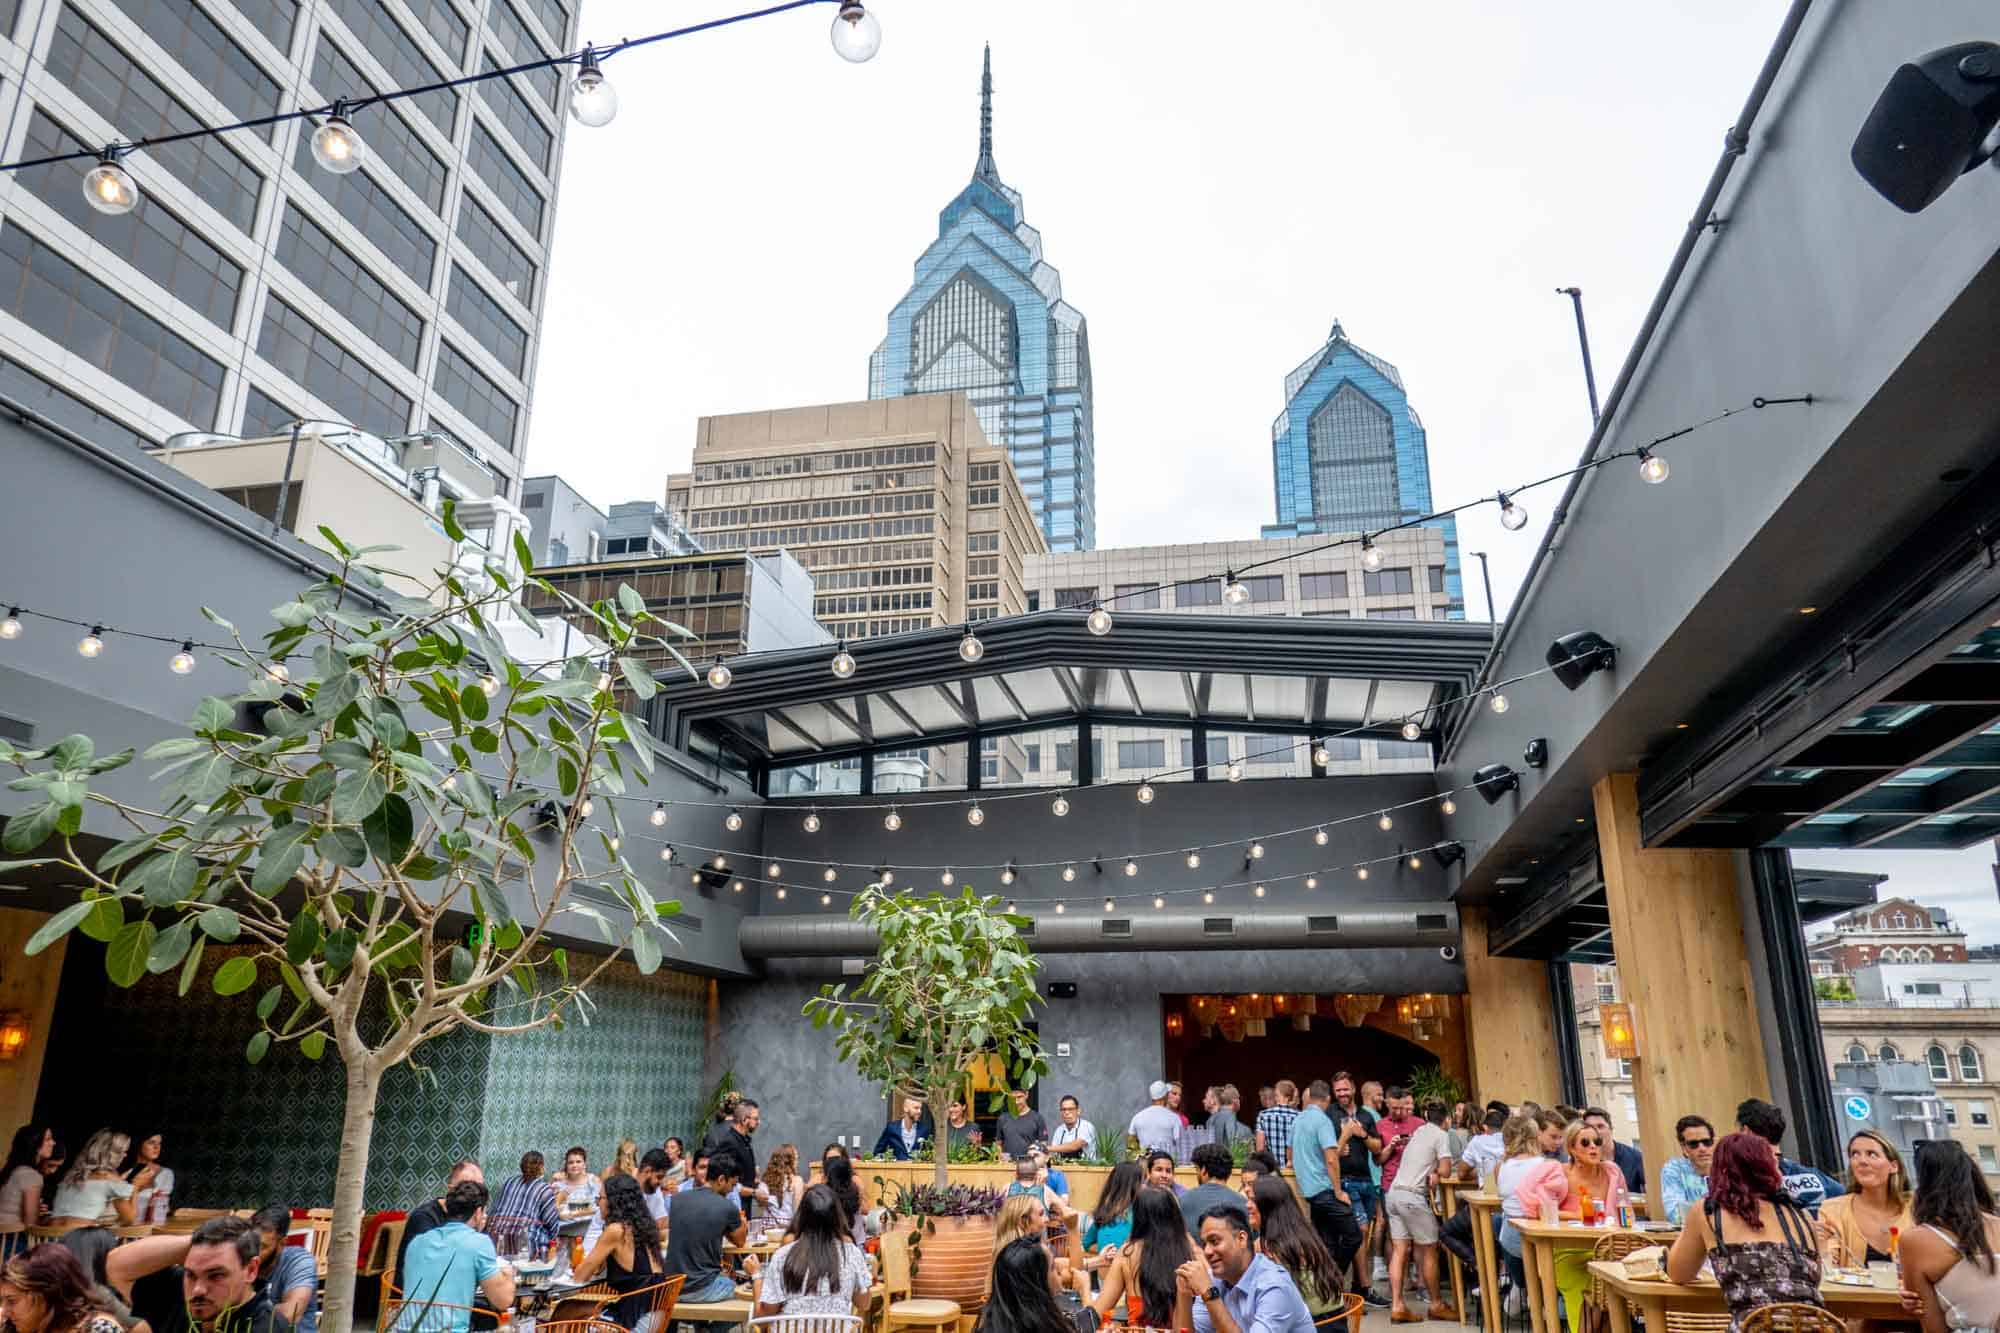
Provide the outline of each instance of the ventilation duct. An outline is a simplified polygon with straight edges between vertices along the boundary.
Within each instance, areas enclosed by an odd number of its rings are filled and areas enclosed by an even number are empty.
[[[1262,912],[1233,917],[1163,911],[1129,918],[1129,933],[1111,934],[1104,919],[1083,914],[1039,916],[1029,936],[1040,953],[1112,953],[1181,950],[1338,948],[1433,948],[1458,942],[1457,908],[1451,903],[1426,902],[1390,908],[1361,907],[1333,916]],[[842,916],[790,915],[746,917],[739,925],[739,946],[745,959],[873,956],[877,947],[873,930],[865,923]]]

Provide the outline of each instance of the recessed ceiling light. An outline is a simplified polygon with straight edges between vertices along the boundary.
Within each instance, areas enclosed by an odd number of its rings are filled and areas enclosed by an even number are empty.
[[[1809,605],[1798,608],[1801,615],[1810,615],[1815,614],[1818,609],[1816,606]]]

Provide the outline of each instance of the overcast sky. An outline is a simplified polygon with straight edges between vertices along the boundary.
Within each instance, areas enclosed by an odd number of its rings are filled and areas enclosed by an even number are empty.
[[[1601,387],[1611,382],[1781,18],[1783,0],[1679,0],[1675,5],[1607,6],[1600,0],[1403,4],[1275,0],[1228,6],[1168,0],[884,0],[882,53],[868,65],[848,66],[829,47],[830,6],[817,6],[636,50],[606,64],[622,106],[610,127],[568,133],[527,466],[563,476],[599,505],[661,496],[666,473],[687,467],[699,415],[865,398],[867,360],[945,205],[969,178],[976,154],[980,45],[993,43],[997,162],[1089,328],[1094,375],[1099,546],[1245,538],[1274,517],[1268,425],[1282,405],[1282,377],[1321,343],[1336,316],[1357,343],[1397,364],[1428,432],[1435,500],[1446,505],[1573,465],[1590,426],[1566,284],[1584,288]],[[1805,863],[1891,870],[1901,891],[1955,908],[1980,940],[2000,940],[2000,915],[1985,846],[1959,855],[1808,855]],[[1522,577],[1557,491],[1522,496],[1533,518],[1524,532],[1504,533],[1489,507],[1460,518],[1461,550],[1488,550],[1502,609]],[[599,43],[734,12],[713,0],[584,0],[583,37]],[[1483,615],[1476,560],[1464,557],[1468,612]]]

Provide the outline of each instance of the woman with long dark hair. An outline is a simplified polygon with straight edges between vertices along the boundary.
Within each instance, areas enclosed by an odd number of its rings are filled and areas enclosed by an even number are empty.
[[[854,1180],[851,1160],[843,1154],[838,1156],[830,1155],[823,1160],[823,1172],[826,1186],[830,1189],[841,1209],[848,1232],[857,1245],[865,1244],[867,1238],[866,1219],[863,1212],[860,1191]]]
[[[1341,1307],[1342,1286],[1339,1271],[1332,1254],[1300,1206],[1289,1185],[1280,1176],[1268,1175],[1257,1178],[1248,1194],[1250,1224],[1258,1238],[1257,1249],[1288,1272],[1315,1320]]]
[[[175,1186],[175,1173],[161,1161],[165,1138],[159,1129],[146,1129],[131,1137],[129,1150],[120,1170],[121,1176],[133,1186],[133,1200],[135,1213],[139,1222],[144,1223],[150,1219],[154,1196],[171,1196]],[[163,1211],[158,1219],[163,1221],[165,1216]]]
[[[831,1188],[823,1184],[807,1188],[796,1206],[794,1224],[795,1238],[777,1250],[763,1267],[754,1316],[761,1318],[778,1314],[811,1316],[865,1314],[872,1280],[864,1253],[850,1238],[845,1215]]]
[[[1993,1196],[1978,1166],[1955,1140],[1929,1140],[1918,1145],[1915,1155],[1917,1183],[1911,1210],[1916,1226],[1901,1235],[1900,1254],[1904,1285],[1917,1295],[1925,1333],[1950,1333],[1954,1330],[1991,1330],[2000,1324],[2000,1221]]]
[[[109,1285],[106,1267],[107,1255],[121,1243],[115,1233],[108,1228],[92,1226],[72,1229],[59,1236],[56,1242],[68,1249],[77,1259],[92,1284],[91,1300],[96,1310],[112,1317],[126,1333],[148,1330],[148,1325],[131,1314],[128,1301]]]
[[[1107,1178],[1083,1238],[1084,1249],[1093,1258],[1085,1265],[1094,1269],[1103,1267],[1105,1263],[1096,1261],[1106,1251],[1114,1251],[1129,1239],[1132,1229],[1132,1207],[1145,1183],[1144,1169],[1137,1161],[1126,1161],[1116,1165]]]
[[[12,1333],[122,1333],[116,1320],[94,1308],[89,1277],[70,1250],[56,1243],[44,1243],[8,1261],[0,1273],[0,1326]]]
[[[642,1189],[633,1177],[621,1174],[604,1181],[599,1206],[605,1224],[596,1244],[575,1269],[572,1280],[582,1285],[602,1270],[608,1285],[622,1296],[603,1315],[628,1329],[635,1328],[653,1303],[648,1295],[629,1295],[660,1282],[663,1267],[658,1226],[647,1206]]]
[[[1683,1284],[1694,1281],[1704,1259],[1708,1259],[1734,1321],[1760,1305],[1787,1302],[1820,1305],[1821,1264],[1811,1221],[1787,1193],[1770,1143],[1755,1134],[1739,1131],[1723,1137],[1716,1148],[1703,1208],[1689,1212],[1668,1257],[1668,1279]]]
[[[1043,1245],[1028,1237],[1018,1238],[1001,1247],[995,1257],[988,1298],[975,1324],[975,1333],[1077,1333],[1077,1325],[1057,1300],[1052,1283],[1049,1257]]]
[[[689,1164],[685,1143],[679,1136],[669,1136],[662,1146],[669,1163],[661,1183],[661,1189],[670,1194],[676,1191],[687,1175]]]
[[[15,1132],[4,1167],[0,1169],[0,1225],[39,1225],[44,1178],[41,1169],[41,1162],[54,1152],[55,1140],[52,1129],[42,1124],[27,1124]]]
[[[1121,1248],[1116,1260],[1104,1270],[1102,1287],[1092,1306],[1101,1318],[1108,1318],[1124,1304],[1124,1322],[1155,1328],[1173,1328],[1177,1268],[1197,1254],[1178,1203],[1167,1191],[1149,1186],[1141,1190],[1132,1206],[1132,1232],[1129,1242]]]

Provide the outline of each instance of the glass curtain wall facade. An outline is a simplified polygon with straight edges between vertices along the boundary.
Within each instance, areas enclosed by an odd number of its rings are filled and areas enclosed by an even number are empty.
[[[870,358],[869,397],[882,398],[949,390],[965,390],[987,438],[1007,449],[1035,518],[1051,550],[1090,550],[1095,544],[1093,409],[1088,342],[1084,316],[1062,298],[1060,274],[1043,259],[1040,234],[1024,220],[1021,195],[1000,180],[992,153],[990,49],[982,79],[981,148],[972,180],[940,214],[938,238],[917,261],[915,281],[889,315],[888,334]]]
[[[355,117],[368,153],[352,175],[327,174],[310,158],[311,125],[296,121],[134,152],[124,162],[142,190],[132,214],[105,217],[84,205],[77,162],[33,168],[0,178],[0,390],[84,435],[109,442],[155,444],[180,431],[280,434],[295,417],[341,421],[384,436],[439,430],[485,461],[497,493],[514,493],[532,383],[567,96],[555,71],[545,71],[372,107]],[[34,5],[0,0],[0,151],[17,160],[437,81],[567,51],[575,41],[577,0],[53,0]]]
[[[1418,518],[1433,508],[1425,431],[1394,365],[1352,343],[1336,320],[1325,344],[1285,378],[1286,406],[1271,426],[1277,522],[1261,528],[1265,539],[1378,531]],[[1448,517],[1426,524],[1444,535],[1444,593],[1450,619],[1463,619],[1463,596],[1455,521]]]

